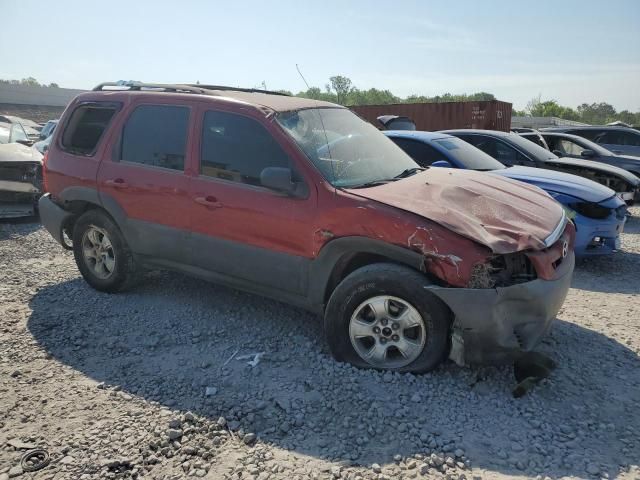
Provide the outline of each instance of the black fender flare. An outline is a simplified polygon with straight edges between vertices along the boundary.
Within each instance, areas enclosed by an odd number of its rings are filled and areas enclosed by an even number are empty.
[[[357,236],[341,237],[330,241],[324,245],[311,265],[309,273],[309,296],[312,304],[317,306],[324,305],[332,277],[336,269],[340,269],[344,259],[359,254],[369,254],[387,258],[391,261],[408,266],[419,271],[424,271],[424,259],[421,254],[403,247],[385,242],[380,240]]]
[[[59,197],[63,204],[67,204],[73,202],[83,202],[92,204],[106,211],[115,221],[122,231],[126,224],[127,217],[125,211],[115,199],[111,195],[101,192],[94,188],[74,186],[66,188],[60,193]]]

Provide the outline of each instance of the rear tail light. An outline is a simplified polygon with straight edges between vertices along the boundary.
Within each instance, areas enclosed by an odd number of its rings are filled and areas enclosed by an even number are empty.
[[[48,188],[46,176],[47,174],[47,164],[49,153],[48,149],[44,154],[43,157],[42,162],[43,160],[42,169],[43,185],[43,189],[44,193],[48,192]]]

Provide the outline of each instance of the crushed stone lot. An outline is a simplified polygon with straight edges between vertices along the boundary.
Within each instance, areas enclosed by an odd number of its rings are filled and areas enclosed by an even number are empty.
[[[92,290],[80,277],[70,252],[64,251],[37,222],[0,223],[0,479],[194,478],[221,479],[266,479],[539,478],[640,478],[640,208],[633,208],[623,236],[623,250],[612,257],[579,260],[570,292],[551,333],[538,349],[555,360],[559,367],[522,399],[512,399],[513,373],[511,368],[460,368],[449,362],[430,374],[414,376],[360,370],[333,361],[324,342],[319,317],[273,301],[172,273],[150,271],[133,291],[112,296]],[[51,464],[36,472],[23,472],[20,462],[22,454],[35,447],[47,449]]]

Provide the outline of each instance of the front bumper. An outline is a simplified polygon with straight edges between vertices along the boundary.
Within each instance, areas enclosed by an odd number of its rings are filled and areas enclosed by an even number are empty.
[[[52,201],[50,194],[47,193],[41,197],[38,202],[41,223],[60,244],[66,247],[63,236],[63,229],[68,221],[73,215],[72,213],[65,210]]]
[[[448,305],[455,317],[452,332],[452,342],[450,358],[460,365],[483,364],[498,364],[510,362],[516,359],[524,352],[531,351],[547,333],[569,290],[576,258],[571,251],[558,267],[554,280],[539,279],[507,287],[486,289],[449,288],[433,286],[426,287]]]
[[[41,192],[38,187],[29,182],[6,180],[0,180],[0,218],[14,218],[34,215],[37,199]]]
[[[590,219],[581,215],[577,214],[573,220],[576,226],[575,252],[578,257],[609,254],[613,253],[621,247],[621,233],[623,233],[626,217],[618,218],[613,214],[609,220],[598,220]],[[599,241],[593,241],[597,238]]]

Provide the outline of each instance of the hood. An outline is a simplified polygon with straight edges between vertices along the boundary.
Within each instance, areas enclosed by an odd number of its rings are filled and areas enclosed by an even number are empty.
[[[467,170],[443,168],[432,168],[408,178],[369,188],[347,189],[349,193],[386,204],[421,216],[437,223],[454,232],[486,246],[495,253],[504,254],[529,249],[539,250],[546,248],[545,241],[556,229],[564,217],[562,206],[544,192],[536,187],[495,175]]]
[[[515,166],[501,170],[492,171],[493,174],[499,175],[516,180],[534,185],[548,192],[554,192],[568,195],[589,202],[598,203],[615,195],[613,190],[592,180],[579,176],[547,169],[519,166]]]
[[[36,150],[18,143],[12,143],[8,144],[0,144],[0,162],[35,162],[42,163],[43,156]]]
[[[611,165],[590,160],[586,160],[564,157],[562,158],[545,160],[545,163],[560,165],[560,166],[565,165],[573,167],[580,167],[617,176],[617,177],[621,178],[635,186],[637,186],[640,182],[636,176],[629,172],[621,168]]]

